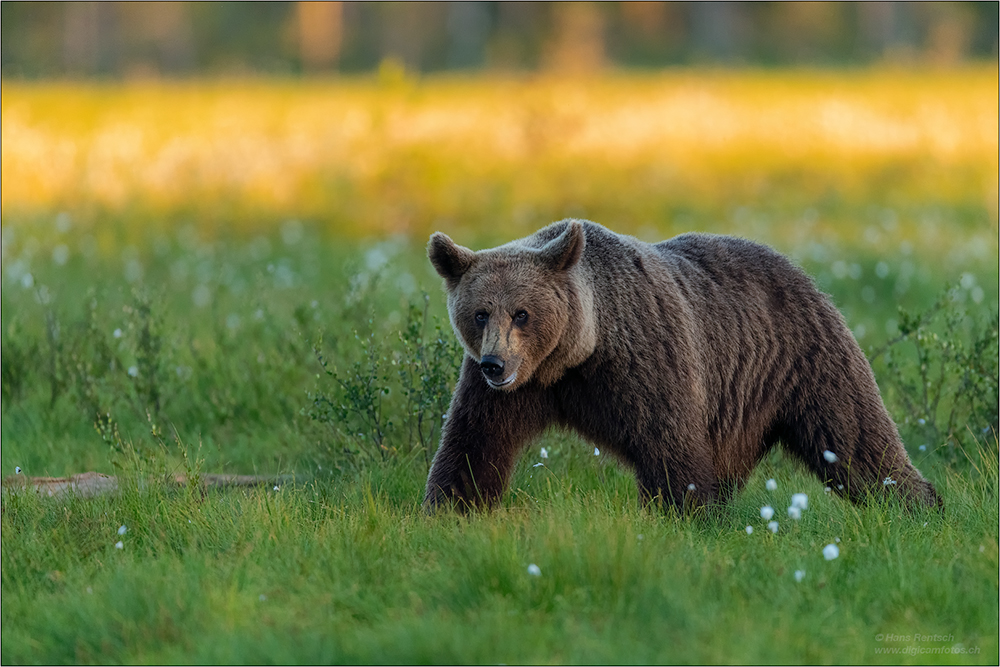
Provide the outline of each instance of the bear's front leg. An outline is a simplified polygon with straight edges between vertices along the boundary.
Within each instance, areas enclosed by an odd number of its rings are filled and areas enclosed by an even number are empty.
[[[462,510],[475,506],[489,507],[495,504],[506,490],[514,464],[526,445],[550,423],[552,416],[551,401],[546,391],[533,382],[512,391],[491,388],[487,384],[477,362],[466,356],[443,430],[440,444],[431,466],[423,504],[429,511],[443,504],[451,504]]]

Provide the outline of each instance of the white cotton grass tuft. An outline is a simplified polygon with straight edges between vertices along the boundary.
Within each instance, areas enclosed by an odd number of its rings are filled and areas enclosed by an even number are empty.
[[[777,521],[770,521],[767,525],[768,530],[775,534],[777,533],[779,529],[779,525]]]
[[[274,491],[276,492],[280,490],[280,487],[277,485],[276,484],[273,488]]]
[[[600,451],[599,448],[595,447],[594,450],[594,456],[598,456],[600,455]]]
[[[895,480],[890,477],[886,477],[883,481],[883,486],[895,485],[897,484],[896,480]]]
[[[123,549],[124,545],[122,541],[118,541],[115,545],[115,548],[118,549]]]
[[[792,495],[791,502],[791,506],[799,508],[801,510],[806,510],[808,507],[808,498],[806,494],[802,493],[797,493]]]
[[[688,492],[692,492],[696,490],[696,486],[694,483],[690,483],[687,488]]]
[[[777,490],[777,484],[775,479],[771,478],[766,481],[765,486],[767,491],[773,491]]]
[[[838,458],[836,454],[828,450],[824,450],[823,454],[823,458],[829,463],[833,463],[837,462]]]
[[[835,544],[832,543],[825,546],[822,551],[823,555],[826,560],[833,560],[839,557],[839,547]]]
[[[753,533],[754,531],[753,527],[751,525],[747,525],[745,529],[746,533],[749,535]]]
[[[547,448],[543,447],[542,446],[540,453],[540,458],[545,459],[547,459],[549,456]]]
[[[760,510],[760,517],[766,521],[771,520],[774,514],[774,509],[770,506],[763,506]]]
[[[126,525],[121,525],[118,529],[118,535],[123,535],[126,533],[127,529]]]
[[[801,519],[801,509],[794,505],[788,508],[787,511],[789,518],[793,519],[793,520],[797,521]]]
[[[805,575],[805,571],[803,570],[795,570],[794,575],[794,577],[796,582],[800,582],[804,579]]]
[[[528,565],[527,570],[528,574],[536,577],[541,576],[541,570],[536,564],[532,563]]]

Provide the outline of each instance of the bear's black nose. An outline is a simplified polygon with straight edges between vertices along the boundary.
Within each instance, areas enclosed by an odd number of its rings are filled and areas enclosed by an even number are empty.
[[[496,356],[491,355],[487,355],[482,357],[480,364],[481,369],[488,378],[494,379],[498,379],[502,377],[504,368],[504,363],[502,359]]]

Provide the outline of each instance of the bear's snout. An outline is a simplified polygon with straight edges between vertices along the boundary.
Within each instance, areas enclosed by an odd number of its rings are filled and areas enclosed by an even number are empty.
[[[517,364],[507,364],[501,357],[493,355],[484,355],[479,362],[480,368],[489,385],[495,388],[504,388],[514,383],[517,377]],[[509,376],[504,374],[509,372]]]
[[[489,379],[494,380],[500,380],[503,376],[504,366],[504,362],[501,358],[494,355],[487,355],[482,357],[480,363],[480,367],[485,376]]]

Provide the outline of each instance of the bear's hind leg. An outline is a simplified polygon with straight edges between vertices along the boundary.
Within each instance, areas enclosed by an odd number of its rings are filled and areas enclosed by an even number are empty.
[[[887,493],[897,494],[908,501],[933,506],[941,505],[933,487],[912,464],[895,427],[881,403],[856,396],[848,406],[817,405],[802,413],[782,434],[781,439],[786,449],[802,461],[832,490],[856,503],[864,501],[870,497]]]

